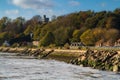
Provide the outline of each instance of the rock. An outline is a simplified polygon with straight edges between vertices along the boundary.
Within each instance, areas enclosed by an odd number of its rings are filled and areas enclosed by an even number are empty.
[[[102,61],[104,62],[108,60],[114,56],[114,55],[119,54],[115,51],[111,51],[106,53],[108,54],[105,56],[103,57],[105,57]]]
[[[81,57],[81,61],[83,61],[87,58],[84,56],[83,56]],[[79,61],[79,60],[78,59],[78,61]]]
[[[114,65],[113,68],[113,72],[118,72],[119,70],[118,65]]]
[[[80,67],[84,67],[83,64],[80,64]]]
[[[49,51],[49,52],[42,55],[41,54],[41,59],[46,57],[53,52],[55,51],[53,50]]]
[[[120,61],[120,56],[117,51],[108,50],[94,51],[89,49],[82,55],[81,55],[76,59],[72,60],[72,62],[70,63],[78,65],[82,65],[86,67],[91,67],[96,69],[105,70],[117,72],[119,71]]]

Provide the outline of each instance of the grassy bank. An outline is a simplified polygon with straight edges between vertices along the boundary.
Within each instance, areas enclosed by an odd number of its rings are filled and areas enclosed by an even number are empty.
[[[21,56],[25,56],[23,55],[27,56],[25,55],[30,56],[34,56],[36,58],[41,59],[39,58],[46,59],[53,59],[66,62],[69,63],[71,59],[72,60],[78,58],[78,56],[84,52],[86,51],[80,50],[71,50],[67,49],[69,50],[61,49],[53,49],[55,50],[51,49],[46,49],[32,48],[14,48],[4,47],[0,47],[0,52],[3,52],[16,53],[16,55]],[[46,57],[41,57],[44,56]]]

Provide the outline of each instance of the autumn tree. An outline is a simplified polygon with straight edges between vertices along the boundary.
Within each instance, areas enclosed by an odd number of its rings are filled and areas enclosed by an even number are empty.
[[[7,17],[3,17],[2,19],[1,17],[0,24],[0,32],[6,31],[5,30],[6,26],[7,28],[8,23],[10,23],[11,19]]]
[[[25,35],[27,35],[33,32],[33,28],[30,24],[24,32]]]
[[[112,40],[112,42],[116,41],[120,36],[119,35],[119,31],[116,29],[108,29],[110,30],[106,30],[104,33],[104,38],[106,41],[111,40]]]
[[[37,15],[33,16],[31,20],[33,24],[36,24],[40,23],[41,25],[42,21],[42,17],[40,15]]]
[[[16,17],[18,18],[14,19],[12,23],[15,28],[15,33],[18,34],[23,32],[24,30],[23,31],[24,27],[25,19],[22,17]]]
[[[83,33],[80,37],[82,43],[83,42],[85,45],[90,46],[91,46],[95,44],[95,38],[93,37],[95,37],[92,30],[89,29]]]
[[[70,30],[73,28],[69,28],[61,27],[60,28],[54,31],[55,39],[55,44],[58,46],[62,46],[66,43],[70,43],[69,42],[70,37],[72,37],[72,34],[70,34],[74,31]]]
[[[73,35],[72,33],[73,39],[72,37],[72,42],[79,42],[80,40],[80,35],[82,34],[80,30],[74,30]]]
[[[2,45],[4,41],[9,39],[9,34],[7,32],[4,32],[0,33],[0,45]]]
[[[53,44],[55,39],[53,33],[51,32],[47,32],[47,33],[40,41],[40,46],[50,46],[48,45]]]
[[[40,40],[41,28],[38,24],[37,26],[35,26],[33,33],[33,39],[39,41]]]
[[[118,8],[114,10],[114,13],[118,15],[120,15],[120,8]]]

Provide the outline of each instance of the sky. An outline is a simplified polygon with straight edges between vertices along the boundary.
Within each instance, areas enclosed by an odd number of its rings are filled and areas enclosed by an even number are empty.
[[[5,16],[9,17],[10,18],[14,19],[18,17],[23,17],[27,19],[29,19],[36,15],[40,15],[41,16],[45,15],[50,18],[54,15],[57,16],[63,15],[75,12],[91,10],[96,12],[105,10],[108,11],[112,11],[116,9],[116,8],[120,8],[120,0],[0,0],[0,18],[1,18]]]

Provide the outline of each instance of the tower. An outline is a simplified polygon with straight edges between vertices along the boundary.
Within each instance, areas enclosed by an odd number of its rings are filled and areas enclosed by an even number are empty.
[[[43,15],[43,21],[44,23],[48,23],[49,22],[49,18],[46,17],[46,15]]]

